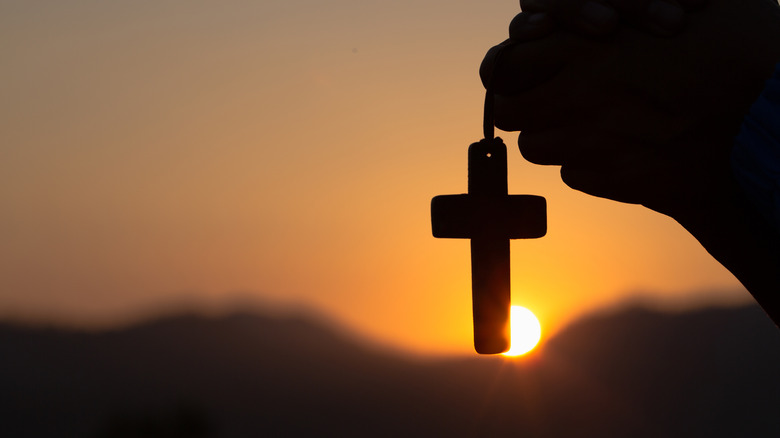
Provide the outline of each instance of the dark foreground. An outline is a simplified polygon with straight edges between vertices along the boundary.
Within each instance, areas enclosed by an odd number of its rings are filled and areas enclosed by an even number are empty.
[[[323,325],[304,319],[279,319],[246,314],[214,319],[189,316],[164,319],[120,331],[88,333],[0,326],[0,437],[249,437],[272,436],[449,436],[584,437],[780,437],[780,331],[755,307],[669,315],[638,309],[582,320],[548,342],[542,353],[531,359],[480,358],[423,362],[367,349]]]

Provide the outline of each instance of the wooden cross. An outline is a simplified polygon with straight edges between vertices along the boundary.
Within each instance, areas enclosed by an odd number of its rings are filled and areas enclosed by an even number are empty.
[[[434,237],[471,239],[472,293],[475,350],[481,354],[495,354],[507,351],[510,343],[508,325],[511,299],[510,290],[510,239],[539,238],[546,234],[546,202],[544,197],[529,195],[509,195],[507,180],[507,150],[502,140],[497,137],[482,140],[470,146],[468,152],[468,194],[435,196],[431,204],[432,229]]]

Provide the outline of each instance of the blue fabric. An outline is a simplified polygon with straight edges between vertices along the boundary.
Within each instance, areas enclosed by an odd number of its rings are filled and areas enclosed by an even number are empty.
[[[732,166],[735,176],[748,198],[767,220],[773,224],[776,230],[780,231],[780,64],[778,64],[773,76],[766,84],[765,88],[744,119],[741,129],[736,138],[731,158]]]

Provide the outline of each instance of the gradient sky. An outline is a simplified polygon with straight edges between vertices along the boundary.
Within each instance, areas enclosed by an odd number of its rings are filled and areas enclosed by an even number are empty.
[[[466,192],[466,148],[481,137],[482,88],[476,71],[486,49],[506,37],[508,23],[519,9],[516,1],[416,0],[382,1],[360,0],[88,1],[0,1],[0,317],[50,319],[84,325],[123,321],[156,308],[184,302],[210,304],[254,300],[279,308],[307,307],[377,341],[418,352],[459,353],[471,351],[470,270],[468,241],[434,239],[430,232],[429,201],[434,195]],[[513,302],[536,312],[547,335],[582,313],[640,297],[673,306],[749,300],[739,283],[672,220],[638,207],[597,199],[568,189],[560,180],[557,167],[537,167],[524,161],[515,147],[516,134],[508,133],[510,191],[548,197],[549,233],[542,240],[512,242]]]

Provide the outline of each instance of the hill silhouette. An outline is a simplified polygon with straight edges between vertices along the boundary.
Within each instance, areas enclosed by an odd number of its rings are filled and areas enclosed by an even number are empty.
[[[247,313],[215,318],[187,315],[159,319],[125,329],[93,333],[2,324],[0,331],[0,437],[194,437],[315,436],[511,436],[534,437],[761,437],[780,436],[780,332],[757,307],[701,310],[675,314],[632,308],[582,319],[551,339],[535,357],[520,360],[481,357],[425,361],[372,349],[323,324],[301,317],[279,318]]]

